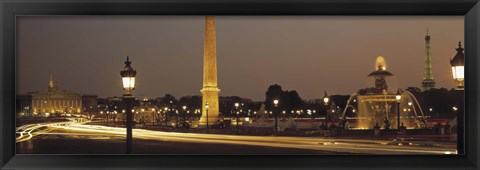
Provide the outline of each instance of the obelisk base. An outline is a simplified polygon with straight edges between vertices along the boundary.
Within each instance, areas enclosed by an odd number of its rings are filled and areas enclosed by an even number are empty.
[[[201,90],[202,96],[202,115],[199,122],[199,128],[206,128],[207,122],[207,111],[205,106],[208,101],[209,106],[208,111],[208,123],[209,127],[217,123],[218,119],[219,111],[219,99],[218,95],[220,91],[221,90],[216,87],[205,87]]]

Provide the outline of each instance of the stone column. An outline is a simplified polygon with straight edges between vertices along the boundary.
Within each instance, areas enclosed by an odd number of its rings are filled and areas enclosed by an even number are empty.
[[[208,113],[208,122],[209,126],[213,125],[217,121],[219,112],[219,104],[218,95],[220,91],[217,85],[217,75],[216,52],[216,43],[215,20],[215,16],[206,16],[205,28],[204,43],[204,54],[203,77],[203,88],[200,90],[202,94],[202,115],[199,122],[200,127],[205,127],[207,121],[207,115],[205,106],[208,101],[209,106]]]

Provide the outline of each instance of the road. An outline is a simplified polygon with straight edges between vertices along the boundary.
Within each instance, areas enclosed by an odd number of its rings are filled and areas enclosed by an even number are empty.
[[[403,141],[360,139],[344,139],[309,137],[256,136],[244,136],[211,134],[167,132],[139,129],[133,129],[134,144],[134,148],[141,148],[146,151],[149,151],[148,145],[155,148],[164,147],[160,153],[166,153],[173,154],[177,153],[208,154],[212,153],[225,154],[270,154],[274,153],[283,154],[343,154],[347,153],[352,154],[452,154],[456,153],[456,147],[454,143],[445,143],[430,141]],[[125,128],[111,127],[96,125],[88,125],[83,122],[67,122],[27,125],[17,128],[17,151],[28,153],[28,148],[33,147],[21,143],[28,142],[32,145],[32,141],[51,141],[49,142],[43,142],[44,147],[46,143],[55,143],[56,140],[82,141],[93,147],[100,149],[98,146],[92,145],[97,141],[100,143],[104,142],[107,147],[109,146],[108,142],[113,142],[111,145],[117,144],[121,149],[124,144],[125,132]],[[148,153],[155,153],[154,149]],[[72,148],[76,145],[68,145]],[[49,152],[45,148],[43,152]]]

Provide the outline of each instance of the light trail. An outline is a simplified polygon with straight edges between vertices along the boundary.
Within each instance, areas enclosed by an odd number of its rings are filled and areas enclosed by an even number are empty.
[[[70,121],[64,122],[46,123],[30,124],[24,125],[16,128],[16,134],[19,134],[19,137],[16,138],[16,143],[26,141],[31,139],[35,136],[49,132],[52,130],[47,128],[43,129],[41,129],[45,127],[62,126],[67,126],[71,124],[80,124],[78,123],[74,123],[79,119],[67,119]],[[24,135],[25,133],[29,135],[28,136]],[[87,123],[85,122],[79,122],[82,123]]]
[[[377,140],[355,139],[327,139],[308,137],[291,137],[269,136],[246,136],[230,135],[210,134],[188,133],[165,132],[141,129],[133,129],[134,138],[160,141],[171,142],[205,143],[244,145],[272,147],[289,148],[336,152],[345,153],[370,154],[436,154],[455,153],[455,145],[441,145],[429,146],[407,145],[388,145],[389,140]],[[125,135],[125,128],[110,127],[95,125],[88,125],[76,123],[71,123],[67,124],[59,124],[51,125],[52,128],[58,128],[67,130],[76,133],[85,132],[91,134],[96,134],[100,135],[105,134]]]

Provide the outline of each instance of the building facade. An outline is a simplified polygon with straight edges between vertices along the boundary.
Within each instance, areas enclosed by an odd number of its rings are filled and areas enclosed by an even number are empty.
[[[33,115],[32,102],[32,98],[31,94],[28,94],[24,95],[17,95],[16,98],[16,109],[17,117],[32,117]]]
[[[78,114],[82,112],[82,96],[76,93],[70,92],[56,86],[52,78],[51,77],[47,90],[45,91],[33,93],[31,95],[31,106],[34,116],[47,117],[55,116],[59,116],[65,114]]]

